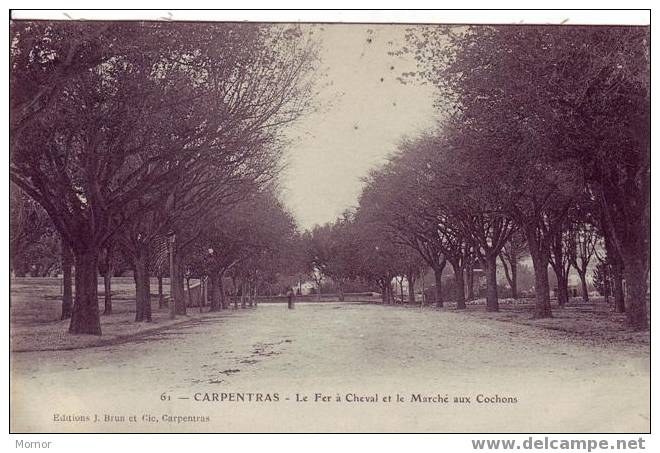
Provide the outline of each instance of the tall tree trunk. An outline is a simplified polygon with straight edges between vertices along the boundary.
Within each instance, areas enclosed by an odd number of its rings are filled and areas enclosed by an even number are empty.
[[[612,289],[614,302],[615,312],[620,313],[625,313],[625,296],[623,290],[623,273],[622,266],[620,261],[615,261],[612,265]]]
[[[84,334],[101,335],[100,313],[98,303],[98,249],[94,247],[90,247],[85,249],[79,249],[74,251],[75,263],[75,301],[73,305],[71,320],[69,328],[69,332],[73,334]]]
[[[613,284],[614,280],[613,275],[613,266],[606,265],[608,263],[604,263],[603,269],[602,282],[602,289],[599,289],[599,294],[604,296],[605,302],[608,306],[610,301],[610,297],[613,293]]]
[[[317,288],[317,293],[316,295],[317,301],[321,301],[322,287],[321,288],[322,281],[320,278],[319,280],[315,280],[315,281]]]
[[[197,305],[199,308],[199,312],[202,313],[204,312],[203,308],[205,304],[206,296],[206,281],[205,279],[200,277],[199,282],[199,297],[197,300]]]
[[[605,216],[602,220],[604,228],[605,247],[607,254],[607,260],[610,264],[611,274],[611,285],[612,295],[614,299],[614,304],[615,312],[620,313],[625,313],[625,298],[623,290],[623,261],[617,248],[610,229],[608,229],[608,224]]]
[[[613,293],[613,289],[614,279],[613,274],[609,266],[604,266],[602,278],[602,289],[599,289],[599,293],[605,297],[605,303],[609,305],[610,297]],[[615,308],[616,311],[616,305]]]
[[[144,321],[151,322],[152,320],[151,297],[150,274],[148,266],[145,267],[145,272],[142,279],[143,291],[143,313]]]
[[[550,264],[556,277],[557,283],[557,296],[558,306],[562,308],[567,305],[569,296],[568,289],[568,274],[569,270],[564,267],[564,253],[561,240],[561,235],[560,233],[558,241],[553,244],[552,261],[551,259]]]
[[[185,277],[186,291],[187,295],[186,299],[186,303],[187,307],[189,307],[193,306],[192,301],[192,295],[190,289],[190,277]]]
[[[222,280],[224,273],[222,271],[218,277],[218,293],[220,293],[220,305],[224,310],[228,309],[231,304],[231,294],[227,294],[224,284]]]
[[[71,318],[73,302],[72,279],[72,268],[73,256],[70,248],[63,240],[61,244],[62,248],[63,287],[62,306],[61,315],[62,320]]]
[[[444,269],[445,263],[439,265],[434,265],[433,268],[435,283],[435,289],[434,293],[436,307],[443,307],[444,305],[443,295],[442,288],[442,274]]]
[[[387,305],[394,304],[394,292],[393,292],[391,279],[389,280],[388,280],[386,288],[387,288]]]
[[[486,310],[490,312],[495,312],[499,311],[499,307],[497,287],[497,270],[496,265],[497,255],[492,255],[484,257],[483,263],[487,276]]]
[[[578,270],[578,274],[581,282],[582,294],[582,298],[584,302],[588,302],[589,301],[588,288],[586,277],[586,268],[582,271]]]
[[[106,246],[103,253],[101,255],[103,260],[104,260],[102,268],[104,284],[104,309],[103,313],[104,315],[112,313],[112,286],[111,282],[113,271],[113,246]]]
[[[548,274],[548,260],[546,256],[536,249],[532,250],[530,245],[530,256],[531,254],[534,269],[535,279],[535,292],[536,302],[533,317],[536,319],[552,317],[550,302]]]
[[[415,296],[415,287],[414,289],[415,282],[415,278],[412,274],[407,277],[408,285],[408,303],[410,304],[414,304],[416,303]]]
[[[534,319],[547,318],[552,317],[549,288],[548,276],[549,254],[549,250],[544,248],[537,236],[536,225],[532,224],[527,224],[524,231],[527,240],[528,246],[534,269],[535,281],[535,296],[536,302],[533,317]]]
[[[111,289],[112,270],[108,267],[104,275],[104,315],[112,313],[112,287]]]
[[[647,279],[648,265],[646,261],[642,256],[635,254],[623,254],[624,268],[624,273],[626,285],[626,305],[627,325],[635,330],[648,330],[648,320],[646,299],[647,291]]]
[[[514,257],[510,262],[511,284],[511,292],[513,300],[518,298],[517,283],[517,258]]]
[[[230,301],[227,294],[224,286],[223,279],[224,272],[219,274],[217,284],[218,282],[218,291],[220,299],[220,308],[225,309],[229,309]]]
[[[466,285],[467,292],[466,296],[467,300],[474,300],[474,267],[472,261],[470,261],[467,268],[467,272]]]
[[[184,284],[183,265],[178,247],[178,244],[175,243],[173,249],[173,264],[170,279],[172,298],[172,302],[174,305],[174,313],[177,315],[186,315],[186,303],[184,293]]]
[[[212,279],[212,272],[208,275],[207,280],[207,298],[206,300],[210,307],[212,302],[213,292],[213,287],[218,285],[216,281],[215,283]]]
[[[243,282],[241,286],[242,287],[241,294],[241,308],[244,309],[246,308],[246,302],[248,294],[248,287],[247,282]]]
[[[210,307],[210,311],[213,312],[220,310],[222,307],[222,302],[220,292],[221,291],[220,274],[217,272],[211,272],[210,277],[210,290],[211,296]]]
[[[343,282],[342,281],[338,281],[337,284],[338,293],[338,297],[340,302],[344,302],[345,298],[343,286]]]
[[[199,304],[200,308],[205,306],[206,304],[207,298],[206,293],[207,295],[207,284],[208,282],[206,278],[200,277],[200,279],[201,291]]]
[[[610,238],[621,259],[626,285],[626,324],[634,330],[647,330],[649,326],[646,302],[648,270],[650,263],[650,245],[651,235],[650,226],[651,222],[650,193],[651,182],[650,167],[645,171],[643,166],[639,169],[630,166],[626,168],[625,184],[621,187],[621,179],[609,178],[603,181],[600,193],[606,228],[610,234]],[[650,147],[648,150],[650,158]]]
[[[425,280],[425,270],[422,270],[421,277],[421,293],[420,308],[423,308],[425,304],[426,295]]]
[[[170,237],[172,238],[168,238],[169,258],[169,279],[170,295],[168,305],[169,303],[169,311],[170,319],[174,319],[176,316],[176,310],[175,299],[177,295],[177,291],[176,286],[174,282],[175,268],[177,265],[176,249],[177,243],[176,245],[175,237]]]
[[[555,271],[557,282],[557,294],[558,304],[561,308],[565,307],[568,301],[568,276],[563,273],[564,272],[559,272]]]
[[[464,273],[463,266],[457,263],[451,263],[453,270],[454,274],[455,290],[455,299],[457,304],[456,309],[466,309],[465,296],[464,277]]]
[[[145,309],[146,301],[148,296],[145,293],[145,286],[144,282],[147,269],[146,258],[142,252],[143,251],[137,251],[134,263],[134,276],[136,292],[136,305],[135,322],[141,322],[145,320]]]
[[[135,292],[135,317],[134,321],[140,323],[143,311],[141,306],[143,298],[142,291],[143,290],[140,279],[138,275],[139,271],[138,272],[137,266],[134,265],[133,270],[133,276]]]
[[[162,308],[166,306],[165,300],[163,292],[163,279],[162,275],[159,274],[157,278],[158,280],[158,297],[159,305],[158,303],[159,308]]]

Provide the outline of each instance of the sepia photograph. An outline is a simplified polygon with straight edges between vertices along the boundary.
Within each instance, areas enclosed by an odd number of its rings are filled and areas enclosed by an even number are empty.
[[[613,10],[604,22],[574,20],[569,10],[561,21],[499,21],[480,16],[422,13],[415,16],[364,14],[349,22],[337,14],[273,16],[269,21],[228,11],[152,12],[151,16],[24,11],[9,11],[9,295],[9,432],[14,434],[57,433],[577,433],[649,434],[651,430],[650,277],[651,261],[651,10],[632,23]]]

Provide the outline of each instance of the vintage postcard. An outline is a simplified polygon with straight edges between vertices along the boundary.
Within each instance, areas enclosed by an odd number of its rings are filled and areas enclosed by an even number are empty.
[[[45,17],[25,11],[10,17],[10,157],[10,433],[650,433],[650,22],[587,24],[574,21],[513,24],[483,21],[391,20],[243,20],[221,12],[127,20],[100,17]]]

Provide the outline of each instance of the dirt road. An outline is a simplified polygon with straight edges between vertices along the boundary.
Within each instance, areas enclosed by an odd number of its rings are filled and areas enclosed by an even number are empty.
[[[69,351],[15,353],[12,357],[12,431],[113,431],[234,432],[309,431],[522,432],[649,431],[650,356],[648,346],[620,343],[594,344],[535,327],[473,317],[464,313],[371,305],[329,304],[299,304],[289,312],[285,306],[264,304],[255,309],[220,314],[123,344]]]

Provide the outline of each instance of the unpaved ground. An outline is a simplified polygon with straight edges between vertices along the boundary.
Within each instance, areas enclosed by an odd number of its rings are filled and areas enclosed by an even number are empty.
[[[484,299],[476,300],[468,303],[466,312],[472,316],[484,319],[526,325],[546,330],[542,335],[551,335],[553,330],[559,337],[606,347],[614,343],[636,344],[641,347],[650,345],[650,331],[633,331],[625,326],[625,314],[615,312],[611,302],[607,302],[602,298],[598,298],[585,302],[580,298],[572,298],[564,308],[560,308],[553,302],[552,317],[543,319],[532,319],[532,314],[534,310],[534,299],[508,299],[500,301],[500,312],[486,312]],[[455,309],[455,303],[445,303],[445,310]]]
[[[74,336],[68,334],[69,319],[60,320],[62,292],[61,279],[53,278],[15,278],[11,282],[10,333],[10,347],[12,352],[72,349],[122,342],[129,338],[147,333],[200,316],[199,309],[195,307],[188,308],[188,317],[171,320],[168,308],[158,309],[157,279],[153,278],[151,284],[153,321],[149,323],[135,323],[135,289],[132,277],[113,278],[112,291],[113,314],[100,316],[103,335],[99,337],[86,335]],[[98,289],[101,313],[103,311],[104,290],[103,280],[99,279]],[[168,293],[167,278],[165,284]]]
[[[440,432],[527,431],[532,432],[649,431],[649,354],[647,345],[621,342],[596,344],[531,326],[480,318],[467,313],[358,304],[300,304],[291,312],[281,305],[262,304],[256,309],[211,315],[128,343],[69,351],[13,353],[12,358],[12,431],[30,431],[429,431]],[[213,394],[236,392],[278,393],[279,402],[197,402],[194,397],[213,399]],[[476,403],[478,394],[515,398],[516,403]],[[449,396],[450,402],[410,402],[412,394]],[[296,402],[296,394],[314,399],[315,392],[330,396],[331,402]],[[345,395],[378,396],[378,402],[348,402]],[[167,416],[209,416],[208,420],[172,422]],[[56,417],[90,417],[84,422],[54,421]],[[453,396],[470,396],[471,403],[453,403]],[[124,416],[123,420],[105,421],[105,415]],[[395,403],[397,392],[404,401]],[[391,394],[392,402],[382,400]]]

